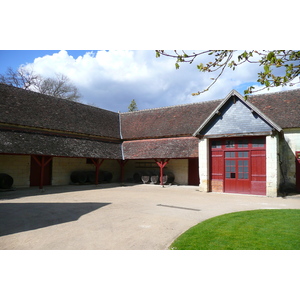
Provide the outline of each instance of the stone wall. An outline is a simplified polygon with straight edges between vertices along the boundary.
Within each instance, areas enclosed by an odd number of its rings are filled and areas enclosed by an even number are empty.
[[[126,163],[125,168],[125,174],[124,176],[125,182],[133,182],[133,177],[134,173],[144,171],[151,171],[159,174],[160,170],[155,161],[153,160],[131,160]],[[175,177],[175,184],[186,185],[188,184],[188,159],[171,159],[168,163],[164,169],[164,172],[172,172]]]
[[[70,184],[70,176],[72,172],[77,171],[95,171],[95,165],[87,163],[85,158],[71,158],[53,157],[52,174],[52,185],[65,185]],[[119,165],[117,161],[109,160],[104,160],[100,167],[100,170],[109,171],[113,174],[112,182],[116,182],[119,181],[120,173],[119,169]]]
[[[31,159],[29,155],[0,155],[0,173],[6,173],[11,176],[14,180],[13,187],[28,187],[30,184],[30,165]]]
[[[294,192],[296,188],[296,175],[295,152],[300,150],[300,128],[298,129],[294,129],[284,130],[284,135],[280,139],[279,155],[280,171],[280,192],[285,194],[290,192]]]

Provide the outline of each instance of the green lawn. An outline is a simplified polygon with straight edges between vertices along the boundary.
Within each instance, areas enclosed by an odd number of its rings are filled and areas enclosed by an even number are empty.
[[[274,210],[267,209],[263,210],[246,211],[227,214],[212,218],[198,224],[188,230],[175,240],[170,247],[170,249],[179,250],[300,250],[300,209],[286,209]]]

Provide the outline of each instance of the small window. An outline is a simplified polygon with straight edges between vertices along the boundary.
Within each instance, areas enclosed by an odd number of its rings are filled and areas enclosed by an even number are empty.
[[[265,139],[263,138],[255,138],[254,140],[253,138],[252,145],[254,147],[264,147],[265,145]]]
[[[236,178],[236,161],[234,160],[227,160],[225,166],[226,170],[225,175],[226,178]]]
[[[237,152],[225,152],[225,157],[227,158],[231,158],[235,157],[235,153]]]
[[[238,157],[241,158],[248,158],[248,151],[240,151],[242,152],[238,152]]]
[[[212,147],[213,148],[222,148],[222,142],[220,141],[212,141],[212,145],[211,143]]]
[[[234,148],[235,147],[235,143],[234,140],[226,140],[225,142],[226,148]]]
[[[248,160],[242,160],[238,162],[238,178],[241,179],[248,179],[249,177]]]
[[[238,141],[238,148],[248,148],[248,139],[242,139]]]

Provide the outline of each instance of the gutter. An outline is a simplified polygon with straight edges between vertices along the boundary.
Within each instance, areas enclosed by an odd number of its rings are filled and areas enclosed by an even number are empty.
[[[118,112],[119,120],[119,128],[121,143],[121,150],[122,160],[125,160],[123,145],[123,140],[122,129],[121,120],[121,116],[120,112]]]

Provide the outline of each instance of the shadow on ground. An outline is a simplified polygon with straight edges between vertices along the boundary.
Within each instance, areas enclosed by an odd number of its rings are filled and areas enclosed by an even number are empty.
[[[135,184],[130,184],[126,185],[118,183],[104,183],[99,185],[87,184],[80,185],[74,184],[75,185],[55,186],[46,186],[42,189],[39,189],[39,187],[15,188],[10,189],[6,190],[0,189],[0,201],[19,199],[25,197],[39,196],[43,195],[58,194],[72,192],[82,191],[99,190],[111,188],[116,188],[122,186],[122,187],[127,186],[131,186]]]
[[[78,220],[82,215],[86,214],[110,204],[112,203],[0,203],[0,236],[12,234],[36,229],[54,225]]]

